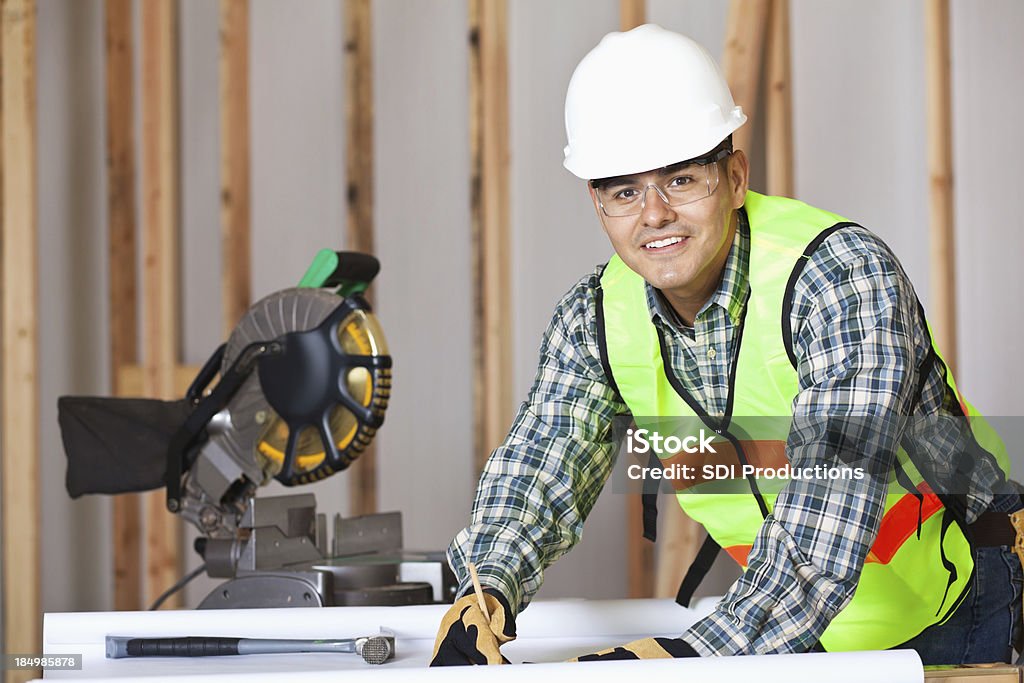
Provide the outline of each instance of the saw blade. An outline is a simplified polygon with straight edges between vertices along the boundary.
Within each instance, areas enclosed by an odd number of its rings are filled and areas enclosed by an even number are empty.
[[[307,288],[293,288],[271,294],[251,307],[230,335],[225,351],[222,368],[228,368],[249,344],[276,339],[287,333],[305,331],[317,327],[342,302],[339,296],[326,290]],[[253,425],[258,431],[239,429],[235,431],[236,447],[245,450],[258,462],[266,481],[281,472],[288,435],[288,426],[269,406],[260,387],[257,373],[252,373],[231,403],[231,421],[234,426]],[[368,311],[356,310],[344,318],[338,328],[339,343],[346,353],[361,355],[387,355],[386,342],[375,316]],[[355,458],[370,441],[376,429],[360,423],[349,409],[339,405],[332,409],[329,422],[330,432],[339,452]],[[383,413],[390,391],[390,371],[378,371],[377,375],[362,367],[352,367],[345,378],[351,395],[359,404]],[[329,476],[334,470],[319,467],[326,459],[325,447],[317,430],[307,427],[300,432],[295,463],[296,480],[282,483],[293,484]]]

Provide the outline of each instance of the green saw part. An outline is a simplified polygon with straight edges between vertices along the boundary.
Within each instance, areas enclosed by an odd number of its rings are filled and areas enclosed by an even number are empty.
[[[337,252],[329,249],[321,249],[315,256],[313,261],[300,281],[298,287],[303,288],[322,288],[337,285],[336,294],[343,297],[363,292],[369,287],[369,281],[346,279],[336,277],[340,262],[341,255]]]
[[[364,292],[368,287],[369,283],[361,282],[346,282],[340,285],[336,291],[337,294],[343,297],[347,297],[355,294]]]
[[[330,249],[321,249],[316,254],[311,264],[297,286],[301,288],[319,288],[324,286],[327,281],[337,268],[338,262],[338,253]]]

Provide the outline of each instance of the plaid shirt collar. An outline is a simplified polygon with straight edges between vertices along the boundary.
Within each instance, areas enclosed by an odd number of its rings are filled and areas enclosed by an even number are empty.
[[[738,227],[723,270],[722,278],[716,290],[698,313],[699,318],[714,304],[726,310],[734,324],[738,324],[746,301],[749,288],[748,272],[750,243],[748,219],[745,210],[741,208],[738,213]],[[646,282],[646,298],[652,321],[659,317],[665,323],[678,328],[686,327],[658,289]]]

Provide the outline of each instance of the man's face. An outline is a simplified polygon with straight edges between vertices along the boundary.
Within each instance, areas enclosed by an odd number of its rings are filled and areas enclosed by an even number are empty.
[[[678,206],[670,206],[650,184],[671,188],[678,171],[667,172],[663,169],[626,177],[629,187],[647,187],[642,211],[637,215],[610,217],[602,210],[596,190],[590,189],[595,208],[615,251],[624,262],[653,286],[661,290],[673,305],[683,303],[685,307],[700,306],[709,298],[718,284],[732,242],[735,229],[735,210],[743,205],[747,187],[747,159],[741,150],[718,162],[718,186],[710,196]],[[605,196],[615,187],[608,187],[603,192]]]

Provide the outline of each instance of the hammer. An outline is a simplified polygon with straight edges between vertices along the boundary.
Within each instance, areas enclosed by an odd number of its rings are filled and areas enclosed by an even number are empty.
[[[379,665],[394,657],[395,651],[394,637],[389,635],[370,636],[351,639],[315,640],[236,638],[224,637],[197,637],[141,638],[107,635],[106,640],[106,658],[142,657],[187,657],[262,654],[326,652],[359,654],[367,663]]]

